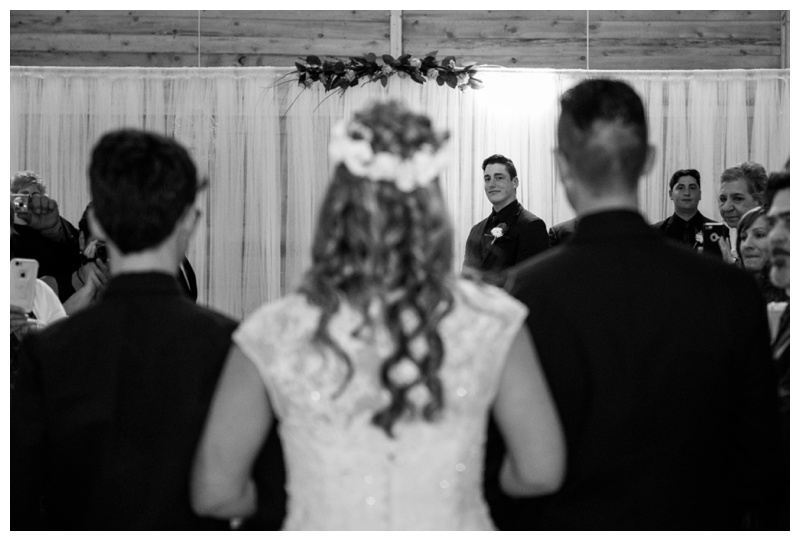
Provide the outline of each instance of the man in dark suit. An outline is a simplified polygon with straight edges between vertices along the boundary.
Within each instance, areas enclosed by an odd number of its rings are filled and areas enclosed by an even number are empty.
[[[779,322],[778,330],[772,344],[772,350],[778,382],[778,390],[780,409],[781,442],[779,466],[780,471],[775,504],[765,520],[765,527],[772,529],[788,530],[790,515],[789,483],[790,467],[790,313],[788,302]],[[789,167],[787,162],[785,170],[770,175],[766,190],[765,205],[770,226],[770,231],[768,236],[770,252],[770,279],[775,286],[789,293],[790,287],[790,190]]]
[[[698,206],[701,199],[700,174],[696,169],[680,169],[670,177],[668,195],[673,202],[674,210],[673,215],[666,219],[657,223],[653,226],[667,237],[695,250],[702,245],[703,224],[713,221],[699,212]]]
[[[93,149],[89,171],[93,207],[88,216],[93,231],[106,243],[113,275],[98,303],[23,342],[18,379],[11,405],[11,529],[116,530],[190,530],[228,527],[225,522],[203,520],[192,513],[189,502],[189,476],[195,449],[236,322],[197,305],[181,293],[174,276],[200,215],[194,204],[198,188],[196,169],[187,151],[174,141],[148,132],[121,130],[104,135]]]
[[[516,168],[511,160],[497,153],[485,159],[482,165],[484,177],[484,189],[493,209],[490,216],[473,226],[467,240],[463,268],[483,271],[486,281],[500,286],[504,278],[504,271],[514,265],[534,256],[548,248],[547,230],[543,220],[522,207],[516,198],[516,191],[519,184]]]
[[[560,415],[567,443],[567,472],[563,488],[554,495],[528,502],[528,529],[653,530],[739,529],[745,511],[764,502],[777,435],[777,401],[770,363],[769,332],[763,302],[754,280],[737,268],[694,253],[666,240],[647,224],[637,208],[638,178],[649,168],[652,156],[642,102],[630,86],[619,81],[592,79],[580,83],[562,97],[558,133],[557,162],[568,199],[580,218],[571,243],[516,268],[509,277],[509,290],[529,307],[528,325]]]
[[[485,159],[482,164],[484,176],[484,189],[493,209],[490,215],[472,228],[467,239],[463,269],[465,273],[480,271],[485,281],[500,286],[504,283],[507,269],[520,262],[530,258],[548,248],[547,230],[543,220],[522,207],[516,198],[516,191],[519,184],[516,168],[511,160],[498,153]],[[499,529],[513,529],[515,513],[514,503],[501,492],[499,484],[500,469],[505,451],[504,443],[494,420],[489,418],[484,471],[484,493],[494,521]]]
[[[548,231],[549,245],[551,248],[568,242],[571,237],[574,233],[577,225],[577,218],[572,218],[572,219],[553,225]]]

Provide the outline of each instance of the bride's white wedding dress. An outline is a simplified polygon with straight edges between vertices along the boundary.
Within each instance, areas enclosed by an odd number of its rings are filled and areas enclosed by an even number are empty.
[[[277,418],[286,462],[288,505],[285,529],[336,530],[477,530],[494,529],[481,489],[487,415],[498,388],[502,365],[513,338],[525,319],[526,308],[497,288],[457,280],[454,308],[439,326],[446,353],[440,374],[444,392],[444,409],[440,420],[431,423],[420,420],[396,422],[393,440],[370,419],[385,403],[385,392],[379,382],[379,352],[387,346],[387,337],[382,331],[365,338],[353,335],[363,319],[358,312],[344,304],[330,322],[329,333],[350,357],[354,376],[341,391],[346,372],[345,363],[331,353],[322,354],[311,342],[321,312],[299,295],[292,295],[256,310],[235,333],[235,341],[259,369]]]

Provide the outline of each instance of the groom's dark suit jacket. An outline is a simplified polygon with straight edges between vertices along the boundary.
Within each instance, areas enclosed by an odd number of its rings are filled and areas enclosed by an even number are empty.
[[[525,529],[645,529],[738,529],[743,510],[758,505],[764,495],[775,452],[777,408],[775,377],[771,366],[768,325],[761,295],[752,278],[737,268],[694,253],[661,237],[639,214],[628,210],[583,215],[570,242],[512,270],[507,287],[530,309],[527,322],[563,424],[568,456],[565,483],[556,495],[530,500]]]
[[[546,227],[543,220],[522,207],[518,201],[514,200],[498,212],[493,210],[490,216],[473,226],[468,236],[465,251],[464,269],[477,269],[483,271],[487,281],[501,286],[505,270],[547,249],[549,245]],[[494,227],[502,227],[505,231],[502,237],[496,239],[490,232]]]
[[[189,505],[189,477],[195,451],[221,367],[229,349],[236,321],[197,305],[182,293],[174,277],[161,273],[123,274],[111,279],[97,304],[23,341],[18,379],[11,399],[11,529],[164,530],[190,530],[227,527],[225,522],[201,519],[194,515]]]

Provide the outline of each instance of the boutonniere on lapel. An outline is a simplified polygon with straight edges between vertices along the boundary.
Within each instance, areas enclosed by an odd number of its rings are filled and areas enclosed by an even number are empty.
[[[498,226],[491,229],[490,234],[494,237],[491,243],[493,245],[497,240],[501,238],[506,234],[508,230],[508,226],[504,223],[500,223]]]

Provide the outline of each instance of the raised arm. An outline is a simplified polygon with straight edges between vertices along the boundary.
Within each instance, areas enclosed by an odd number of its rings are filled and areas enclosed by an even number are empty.
[[[560,488],[565,472],[566,454],[564,438],[556,410],[536,353],[526,326],[524,324],[516,336],[509,352],[501,378],[498,394],[494,404],[494,415],[506,444],[507,452],[500,476],[501,487],[507,493],[514,496],[532,496],[548,494]]]
[[[238,346],[233,346],[226,361],[218,384],[195,458],[192,476],[191,491],[192,506],[197,515],[221,518],[247,517],[256,511],[257,498],[255,485],[250,476],[254,462],[272,423],[272,411],[266,389],[255,366]]]

